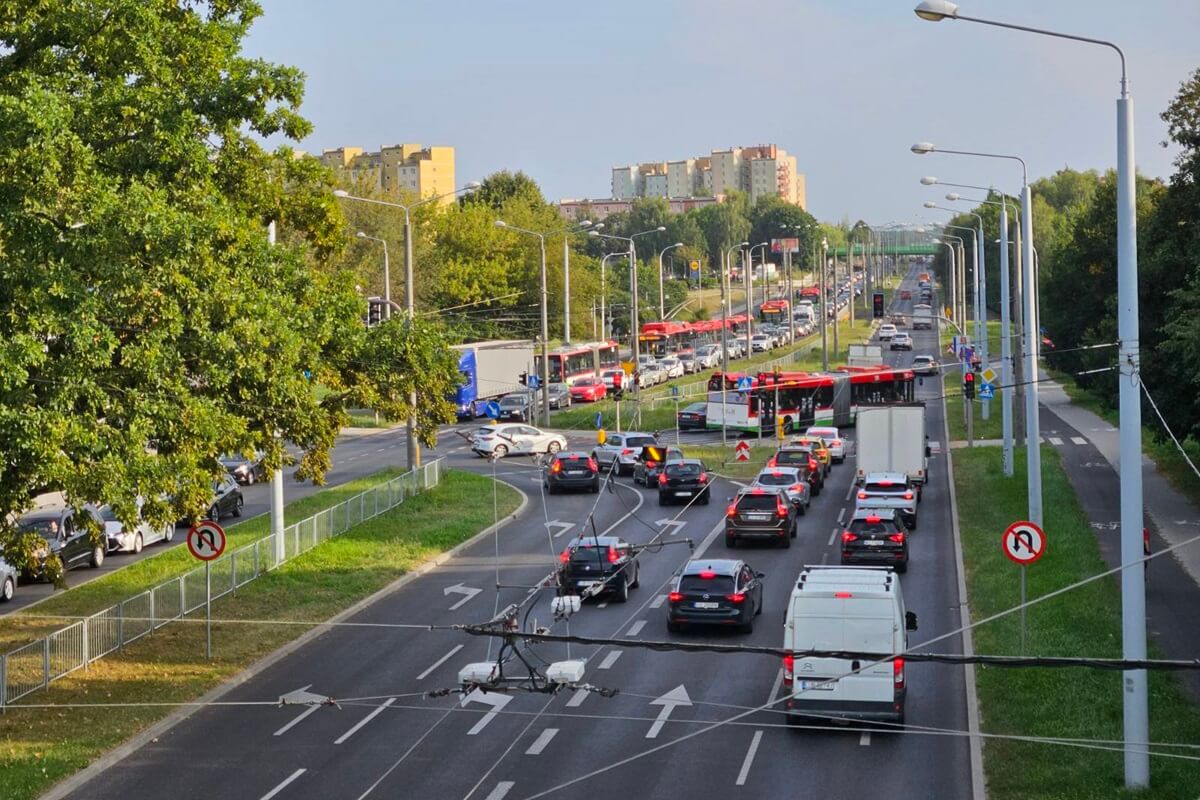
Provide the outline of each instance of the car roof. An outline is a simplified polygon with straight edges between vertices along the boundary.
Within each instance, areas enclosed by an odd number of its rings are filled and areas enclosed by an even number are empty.
[[[756,478],[768,473],[792,472],[799,473],[801,468],[793,465],[779,465],[781,466],[767,467],[760,470]]]
[[[590,453],[584,451],[572,450],[563,450],[556,454],[557,459],[571,459],[573,458],[586,459],[590,458]]]
[[[708,571],[727,576],[735,576],[741,568],[743,561],[731,559],[695,559],[688,562],[680,571],[680,575],[697,575],[703,572]]]
[[[885,507],[879,508],[874,508],[869,506],[857,507],[851,517],[851,521],[863,520],[869,517],[880,517],[894,521],[898,517],[900,513],[898,509]]]
[[[693,465],[703,467],[704,465],[702,459],[692,458],[684,458],[682,459],[671,462],[668,466],[686,465]]]

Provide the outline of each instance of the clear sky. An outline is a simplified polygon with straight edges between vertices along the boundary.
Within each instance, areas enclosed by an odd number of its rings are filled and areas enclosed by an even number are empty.
[[[911,11],[916,0],[605,0],[596,3],[561,0],[260,0],[265,11],[246,44],[246,54],[303,68],[308,77],[304,112],[316,129],[300,147],[318,154],[322,148],[415,142],[455,146],[460,184],[500,169],[523,170],[539,182],[549,199],[609,196],[612,165],[689,157],[732,146],[775,143],[796,155],[807,181],[809,210],[821,219],[930,220],[920,203],[945,194],[917,183],[923,174],[958,183],[1002,186],[1015,192],[1020,180],[1019,165],[947,155],[912,156],[908,146],[922,139],[952,149],[1010,152],[1026,157],[1033,177],[1064,167],[1105,169],[1115,165],[1115,100],[1119,87],[1119,62],[1109,49],[1018,33],[965,22],[922,23]],[[963,0],[960,12],[1115,41],[1127,52],[1136,113],[1136,158],[1143,174],[1169,176],[1175,151],[1161,147],[1166,131],[1159,114],[1200,59],[1200,1],[1183,0]]]

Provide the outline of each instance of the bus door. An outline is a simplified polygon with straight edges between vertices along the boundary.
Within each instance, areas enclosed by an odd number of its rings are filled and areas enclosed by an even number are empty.
[[[851,411],[852,390],[849,376],[843,375],[836,375],[834,379],[832,403],[832,425],[839,427],[852,424],[853,418]]]

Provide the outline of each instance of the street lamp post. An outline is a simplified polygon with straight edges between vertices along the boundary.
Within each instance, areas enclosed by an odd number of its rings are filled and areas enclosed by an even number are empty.
[[[822,372],[829,372],[827,331],[828,323],[827,297],[826,286],[826,270],[828,250],[828,241],[824,236],[821,241],[821,262],[819,270],[820,286],[821,341],[822,345]]]
[[[657,228],[633,234],[628,237],[617,236],[609,234],[603,234],[596,231],[589,231],[589,236],[604,238],[627,242],[629,246],[628,252],[630,264],[631,298],[630,320],[633,362],[637,370],[640,351],[638,316],[638,289],[635,238],[667,230],[664,225]],[[638,382],[634,381],[635,393],[638,388]]]
[[[358,231],[356,235],[358,238],[377,242],[381,244],[383,249],[384,259],[383,279],[384,283],[384,298],[385,302],[384,319],[390,319],[391,315],[391,304],[390,271],[388,249],[387,241],[382,238],[371,236],[362,231]]]
[[[1121,65],[1121,87],[1117,105],[1117,229],[1119,368],[1121,379],[1119,385],[1122,599],[1123,621],[1123,655],[1127,660],[1146,657],[1145,572],[1137,565],[1143,556],[1139,532],[1143,525],[1141,422],[1139,326],[1133,102],[1130,94],[1124,53],[1116,44],[1104,40],[960,15],[956,5],[945,0],[924,0],[915,10],[921,18],[932,21],[947,19],[961,20],[1107,47],[1117,52]],[[1146,788],[1149,783],[1149,732],[1147,675],[1145,670],[1126,670],[1124,688],[1125,784],[1128,789]],[[1026,230],[1027,261],[1032,262],[1032,238]],[[1040,330],[1034,326],[1031,334],[1040,342]],[[1027,186],[1022,193],[1022,201],[1029,201]],[[1023,219],[1028,216],[1032,205],[1027,205]]]
[[[659,320],[665,319],[664,269],[663,258],[667,251],[683,246],[682,242],[677,242],[662,249],[659,254],[658,258],[659,264],[658,286],[659,294],[659,305],[660,309]]]
[[[607,254],[602,257],[600,310],[601,318],[601,338],[607,340],[610,334],[607,323],[606,308],[606,263],[609,258],[629,255],[625,250],[621,252]]]
[[[404,230],[405,246],[404,255],[405,277],[405,314],[410,325],[415,315],[413,250],[410,209],[461,193],[471,192],[481,187],[479,182],[472,181],[464,186],[452,191],[428,197],[409,204],[403,204],[351,195],[344,190],[334,190],[334,196],[343,199],[401,209],[404,214]],[[406,462],[409,472],[420,466],[420,450],[416,438],[415,416],[417,405],[417,395],[415,389],[409,395],[409,413],[406,425]]]
[[[549,339],[548,312],[548,289],[545,238],[544,234],[510,225],[498,218],[494,223],[496,227],[535,237],[539,240],[540,256],[541,331],[541,385],[543,425],[548,428],[550,424],[549,375],[548,343]]]

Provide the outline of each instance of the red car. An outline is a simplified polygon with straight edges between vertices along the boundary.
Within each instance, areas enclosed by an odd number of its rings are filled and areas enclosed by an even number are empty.
[[[587,377],[577,380],[570,388],[571,401],[583,401],[592,402],[605,398],[607,391],[606,383],[598,377]]]
[[[900,296],[902,300],[907,300],[911,299],[911,290],[901,290]]]

